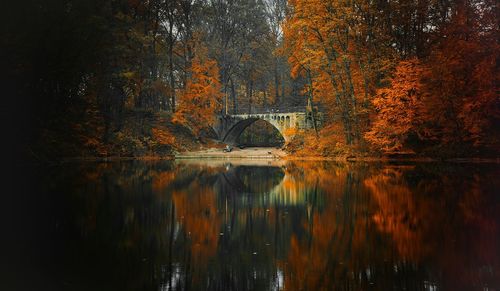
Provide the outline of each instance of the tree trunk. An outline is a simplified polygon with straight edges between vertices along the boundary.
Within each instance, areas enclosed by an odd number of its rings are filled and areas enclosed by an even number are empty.
[[[169,50],[168,55],[169,53],[169,71],[170,85],[170,89],[171,109],[174,114],[175,110],[176,103],[175,88],[175,84],[173,62],[173,44],[170,44]]]
[[[274,74],[275,80],[274,79],[275,86],[275,104],[280,104],[280,100],[279,89],[280,86],[279,81],[278,60],[279,59],[275,58]]]
[[[286,103],[285,92],[285,81],[284,83],[285,77],[285,73],[283,72],[281,72],[282,77],[281,80],[281,103],[284,105]]]
[[[236,98],[234,82],[232,78],[230,78],[231,86],[231,95],[233,102],[233,114],[237,114],[238,110],[237,105],[237,98]]]
[[[253,80],[250,80],[247,89],[248,107],[248,114],[251,114],[252,104],[253,86]]]
[[[265,110],[267,106],[267,92],[268,91],[264,90],[263,106],[264,111]]]

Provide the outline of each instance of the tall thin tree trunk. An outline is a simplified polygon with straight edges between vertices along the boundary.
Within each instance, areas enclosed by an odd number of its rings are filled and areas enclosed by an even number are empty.
[[[285,73],[283,72],[281,72],[281,102],[284,105],[286,101],[285,90],[285,81],[284,83],[285,77]]]
[[[250,80],[249,82],[249,86],[247,88],[248,107],[248,114],[251,114],[252,104],[253,86],[253,80]]]
[[[279,104],[280,103],[279,86],[280,88],[279,79],[278,60],[276,57],[275,60],[274,72],[275,94],[275,104]]]
[[[233,114],[237,114],[238,110],[237,105],[237,98],[235,93],[235,89],[234,82],[232,78],[230,78],[231,86],[231,93],[233,104]]]
[[[319,135],[316,122],[316,118],[314,110],[313,101],[313,87],[311,74],[309,70],[307,72],[309,84],[309,100],[308,105],[310,105],[311,115],[313,127],[317,138],[319,137]]]
[[[176,101],[175,90],[174,67],[173,69],[173,43],[171,43],[169,49],[169,72],[170,84],[170,88],[171,108],[172,112],[175,112]]]
[[[267,105],[267,90],[264,90],[263,106],[264,109],[266,109]]]

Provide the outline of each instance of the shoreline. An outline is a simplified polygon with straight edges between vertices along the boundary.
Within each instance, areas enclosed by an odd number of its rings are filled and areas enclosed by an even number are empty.
[[[263,160],[297,161],[316,161],[321,162],[321,161],[344,162],[413,162],[424,163],[439,162],[462,163],[500,163],[500,158],[452,158],[448,159],[426,158],[389,158],[367,157],[352,158],[338,157],[322,157],[314,156],[292,157],[277,158],[260,156],[208,156],[198,155],[200,156],[191,155],[189,156],[176,156],[173,160],[193,160],[197,159],[210,160],[222,160],[241,159],[254,160],[258,159]]]
[[[285,161],[338,162],[375,162],[387,163],[396,162],[419,163],[448,162],[446,163],[485,163],[500,164],[500,157],[493,157],[489,158],[481,157],[434,158],[432,157],[410,157],[400,156],[396,157],[378,156],[338,156],[334,157],[316,156],[295,156],[286,152],[282,149],[272,148],[249,148],[241,149],[235,148],[230,152],[224,152],[216,147],[202,150],[177,153],[161,156],[157,155],[139,156],[116,156],[100,157],[94,156],[72,157],[66,157],[53,160],[47,159],[33,159],[32,162],[49,163],[82,162],[107,162],[130,161],[144,161],[205,160],[242,160]]]
[[[172,161],[215,160],[219,161],[226,160],[241,160],[284,161],[299,161],[322,162],[362,162],[375,163],[379,162],[384,163],[398,162],[417,163],[477,163],[475,164],[483,163],[500,164],[500,158],[452,158],[448,159],[426,158],[389,158],[367,157],[352,158],[338,157],[323,157],[313,156],[291,157],[253,156],[220,156],[191,155],[187,156],[173,156],[157,157],[153,156],[141,157],[78,157],[66,158],[55,161],[46,161],[52,163],[63,162],[114,162],[137,161]]]

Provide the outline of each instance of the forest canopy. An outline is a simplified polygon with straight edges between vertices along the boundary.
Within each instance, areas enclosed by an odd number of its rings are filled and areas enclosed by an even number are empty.
[[[456,156],[473,155],[496,155],[500,147],[499,52],[500,8],[495,0],[414,1],[318,0],[49,0],[29,0],[10,3],[2,11],[2,64],[7,104],[5,122],[16,124],[9,132],[23,151],[46,156],[167,154],[207,135],[207,130],[217,115],[254,112],[291,107],[305,107],[309,99],[323,114],[323,125],[318,134],[311,130],[298,132],[287,148],[292,151],[318,155],[337,155],[357,153],[412,152],[424,155]]]

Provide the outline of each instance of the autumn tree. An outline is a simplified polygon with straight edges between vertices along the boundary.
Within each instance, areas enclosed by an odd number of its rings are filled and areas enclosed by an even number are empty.
[[[399,63],[394,74],[389,81],[390,85],[387,87],[379,89],[373,101],[376,112],[376,116],[371,128],[365,135],[366,139],[377,147],[385,151],[398,151],[403,149],[408,138],[412,134],[417,134],[419,126],[421,122],[422,94],[422,85],[420,80],[423,69],[418,60],[412,59],[413,60],[403,61]]]
[[[280,54],[278,53],[282,51],[283,43],[283,34],[282,25],[286,16],[287,0],[272,0],[265,2],[266,6],[267,16],[271,33],[271,39],[274,47],[273,70],[273,89],[275,102],[279,103],[283,102],[286,95],[285,89],[286,83],[286,74],[288,73],[286,69],[286,55]]]
[[[378,31],[366,29],[365,21],[376,19],[377,15],[373,12],[367,15],[373,5],[362,1],[353,5],[347,2],[294,0],[289,2],[290,12],[284,26],[285,40],[290,51],[289,61],[292,67],[292,72],[303,72],[310,80],[308,85],[310,92],[317,92],[315,100],[322,103],[327,110],[328,118],[327,123],[340,123],[343,127],[343,133],[346,144],[353,145],[359,142],[362,129],[361,119],[365,118],[368,102],[367,98],[371,93],[373,86],[383,75],[385,69],[383,67],[385,47],[372,49],[380,37]],[[379,23],[371,21],[370,25],[376,25]]]
[[[410,137],[416,135],[418,141],[428,146],[462,147],[463,154],[468,146],[498,148],[499,101],[498,96],[498,14],[495,1],[413,1],[381,2],[359,1],[349,2],[290,0],[289,13],[284,25],[285,38],[293,75],[304,75],[308,80],[303,90],[316,101],[324,105],[326,116],[326,129],[341,123],[346,145],[351,146],[362,145],[365,139],[377,148],[385,151],[402,150]],[[324,135],[321,139],[333,139]]]
[[[422,76],[425,86],[425,117],[430,122],[428,130],[432,133],[433,137],[445,145],[462,144],[498,146],[498,126],[500,115],[500,100],[498,99],[499,69],[498,63],[499,57],[498,30],[493,28],[497,25],[498,20],[492,6],[487,6],[488,2],[472,1],[457,1],[453,6],[449,22],[441,28],[440,33],[443,37],[433,46],[432,52],[427,59],[429,70],[427,74]]]
[[[196,134],[203,128],[214,122],[215,114],[219,112],[222,106],[222,102],[221,85],[219,79],[219,73],[217,63],[207,55],[207,49],[200,45],[196,47],[194,58],[191,63],[190,76],[187,81],[185,89],[180,97],[178,108],[174,115],[173,120],[190,126]]]
[[[275,106],[304,106],[310,99],[323,110],[325,129],[316,141],[327,146],[363,149],[366,141],[382,150],[401,150],[414,132],[425,145],[450,148],[459,145],[464,153],[487,148],[496,151],[500,148],[499,53],[499,24],[498,3],[494,0],[429,1],[425,0],[378,1],[290,0],[160,0],[46,1],[11,2],[12,9],[4,9],[5,34],[1,41],[6,55],[2,59],[6,96],[13,104],[9,119],[25,125],[22,129],[12,131],[12,135],[26,144],[71,137],[73,144],[85,144],[87,140],[104,143],[110,142],[122,130],[130,116],[142,116],[139,121],[144,129],[145,115],[171,115],[179,107],[180,112],[174,118],[192,126],[202,119],[209,121],[214,113],[256,112]],[[405,98],[404,89],[419,83],[418,108]],[[224,97],[222,102],[216,92],[218,81]],[[201,32],[205,37],[194,42],[196,32]],[[84,134],[74,128],[93,128]],[[205,54],[198,51],[202,45],[208,49]],[[221,102],[226,105],[227,111],[222,110]],[[420,122],[415,132],[415,120]],[[150,131],[139,129],[142,135]],[[397,112],[397,118],[388,115]]]

